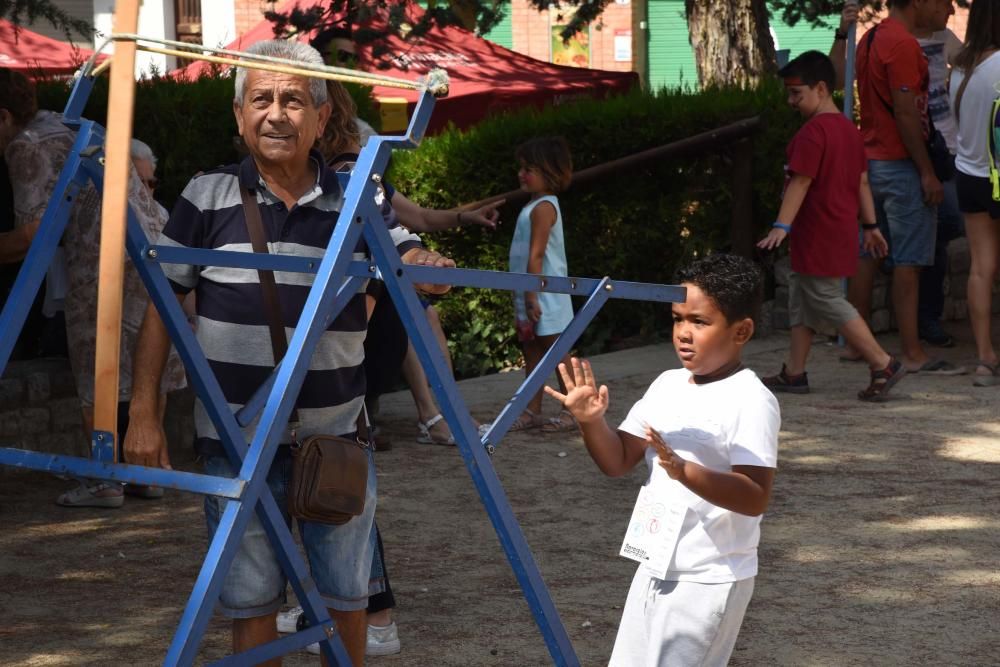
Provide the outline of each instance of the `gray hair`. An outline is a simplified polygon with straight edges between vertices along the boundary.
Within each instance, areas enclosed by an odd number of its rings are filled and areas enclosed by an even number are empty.
[[[276,40],[267,40],[254,43],[245,52],[249,54],[281,58],[314,65],[325,65],[322,56],[315,48],[298,41]],[[327,101],[326,86],[323,79],[308,77],[309,87],[314,106],[320,106]],[[237,67],[235,78],[235,93],[234,100],[237,105],[242,105],[248,69],[244,67]]]
[[[130,155],[133,160],[145,160],[150,162],[155,173],[157,165],[157,159],[151,148],[145,143],[140,140],[134,138],[131,140]]]

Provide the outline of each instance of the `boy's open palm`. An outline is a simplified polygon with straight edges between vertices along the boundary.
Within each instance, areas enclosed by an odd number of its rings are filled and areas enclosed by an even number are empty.
[[[571,369],[564,364],[559,364],[558,369],[567,393],[563,394],[547,386],[544,388],[546,393],[562,403],[578,422],[584,423],[600,419],[606,412],[609,402],[608,388],[605,384],[598,387],[591,367],[590,362],[573,357],[571,361]]]

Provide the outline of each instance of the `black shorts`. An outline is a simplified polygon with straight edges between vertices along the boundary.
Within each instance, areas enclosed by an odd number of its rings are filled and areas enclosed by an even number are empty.
[[[988,177],[972,176],[957,170],[956,175],[956,188],[959,206],[959,210],[963,213],[973,214],[986,212],[994,219],[1000,219],[1000,202],[994,201],[992,195],[993,189]]]

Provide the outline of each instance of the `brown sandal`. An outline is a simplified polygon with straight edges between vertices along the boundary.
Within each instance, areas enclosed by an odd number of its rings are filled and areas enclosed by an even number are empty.
[[[577,429],[577,422],[571,413],[563,408],[557,417],[550,418],[542,425],[540,430],[545,433],[559,433],[573,431]]]
[[[858,393],[859,400],[870,402],[885,402],[888,398],[888,393],[896,383],[906,375],[907,371],[900,361],[891,357],[889,363],[884,369],[870,372],[870,383],[867,388]]]
[[[532,411],[525,409],[521,415],[512,423],[507,432],[514,432],[540,428],[544,423],[541,417]]]

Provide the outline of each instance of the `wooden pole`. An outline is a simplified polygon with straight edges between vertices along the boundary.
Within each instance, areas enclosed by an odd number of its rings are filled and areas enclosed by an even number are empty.
[[[102,210],[97,311],[94,429],[115,434],[114,450],[116,458],[118,449],[117,422],[120,347],[124,269],[124,255],[131,140],[135,91],[135,66],[136,44],[131,41],[117,42],[111,68],[108,107],[109,111],[105,150],[105,171]],[[114,22],[116,32],[135,33],[138,23],[139,0],[117,0]]]
[[[578,187],[618,174],[622,171],[669,159],[676,159],[717,149],[751,136],[759,130],[762,124],[761,116],[755,116],[743,120],[667,144],[594,166],[575,172],[572,177],[570,188]],[[529,195],[522,190],[517,189],[474,202],[457,206],[452,210],[461,211],[469,211],[503,200],[507,207],[517,208],[527,202]]]

